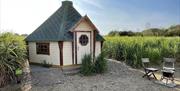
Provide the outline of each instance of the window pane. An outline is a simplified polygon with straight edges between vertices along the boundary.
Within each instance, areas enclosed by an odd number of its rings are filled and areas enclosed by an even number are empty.
[[[37,48],[36,46],[37,50],[36,48],[37,51],[37,54],[49,54],[49,43],[38,43],[36,44]]]
[[[83,44],[83,46],[87,45],[88,41],[88,37],[85,35],[81,35],[79,39],[79,44],[80,42],[82,46]]]

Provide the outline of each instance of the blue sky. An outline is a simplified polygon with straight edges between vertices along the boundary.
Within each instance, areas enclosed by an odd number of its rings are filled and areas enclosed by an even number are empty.
[[[172,25],[180,24],[180,0],[72,0],[74,4],[74,7],[83,15],[87,14],[98,28],[99,28],[101,34],[106,34],[110,31],[113,30],[117,30],[124,31],[122,30],[142,31],[143,29],[155,27],[160,28],[166,28]],[[24,33],[30,33],[33,31],[61,6],[61,0],[0,0],[0,27],[1,31],[11,31],[16,32],[21,34]]]
[[[180,0],[102,0],[98,2],[97,2],[94,8],[92,8],[92,4],[84,4],[85,10],[87,10],[89,16],[90,14],[91,19],[97,24],[99,28],[107,32],[114,29],[115,30],[123,30],[142,31],[143,29],[152,27],[165,28],[175,24],[180,24]]]

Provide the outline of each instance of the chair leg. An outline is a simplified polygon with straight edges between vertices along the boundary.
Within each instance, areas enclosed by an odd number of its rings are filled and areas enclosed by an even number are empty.
[[[152,74],[156,80],[157,80],[157,79],[154,73],[152,73]]]
[[[146,76],[146,72],[142,77],[144,78]]]
[[[171,80],[174,85],[174,77],[172,77]]]
[[[148,73],[147,77],[149,81],[150,79],[150,75]]]
[[[161,82],[164,78],[162,75],[160,80]]]
[[[166,79],[166,86],[168,82],[168,79]]]
[[[150,72],[145,71],[145,75],[144,73],[143,77],[143,79],[146,75],[147,77]]]
[[[148,73],[147,77],[150,81],[150,78],[152,74],[150,71],[149,74]]]

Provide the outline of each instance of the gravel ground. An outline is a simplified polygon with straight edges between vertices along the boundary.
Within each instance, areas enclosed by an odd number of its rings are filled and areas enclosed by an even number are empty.
[[[65,75],[64,76],[60,69],[48,69],[48,71],[44,70],[43,72],[33,72],[32,75],[32,84],[33,82],[32,89],[30,90],[35,91],[178,91],[179,87],[179,86],[175,88],[170,88],[157,84],[156,84],[152,81],[147,80],[146,78],[142,78],[143,73],[138,70],[130,68],[122,63],[115,61],[110,60],[108,63],[109,68],[107,73],[100,75],[89,76],[87,77],[82,76],[79,74],[71,76]]]
[[[24,85],[26,88],[31,87],[31,91],[180,91],[180,85],[179,85],[175,88],[170,88],[154,83],[154,81],[153,80],[149,81],[148,79],[142,77],[143,74],[141,70],[133,69],[120,62],[119,62],[112,60],[108,61],[108,71],[105,73],[101,75],[100,74],[92,76],[81,76],[80,74],[72,75],[64,75],[60,68],[45,68],[31,65],[31,77],[27,76],[27,78],[24,78],[27,83],[28,84]],[[12,89],[18,86],[7,86],[8,89],[0,89],[0,91],[21,91],[18,89]],[[180,73],[180,70],[177,72]],[[178,79],[180,78],[179,76]]]

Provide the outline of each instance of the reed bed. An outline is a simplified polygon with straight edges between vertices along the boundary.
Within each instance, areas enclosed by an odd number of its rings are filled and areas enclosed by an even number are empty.
[[[117,59],[115,60],[123,61],[129,65],[135,68],[138,68],[142,66],[141,63],[141,58],[150,58],[151,63],[155,65],[159,65],[162,61],[162,58],[165,57],[172,57],[177,59],[178,61],[180,58],[180,37],[122,37],[116,36],[114,37],[105,37],[106,42],[105,40],[103,47],[103,50],[106,54],[108,58]]]

